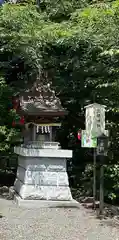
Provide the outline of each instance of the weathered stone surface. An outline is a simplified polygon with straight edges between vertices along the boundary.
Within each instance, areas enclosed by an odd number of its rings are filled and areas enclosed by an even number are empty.
[[[72,200],[71,192],[70,191],[69,187],[59,186],[40,186],[28,185],[24,184],[20,181],[17,178],[15,184],[15,189],[17,193],[21,196],[22,199],[36,199],[53,200]]]
[[[15,147],[14,150],[15,153],[21,156],[37,157],[41,157],[56,158],[71,158],[72,156],[72,152],[71,150],[55,149],[31,149],[20,147]]]
[[[24,199],[34,199],[57,200],[66,200],[64,201],[72,200],[72,196],[70,190],[68,180],[68,176],[66,170],[66,158],[68,158],[72,156],[72,151],[67,150],[41,149],[27,149],[18,147],[16,153],[19,155],[18,162],[17,178],[14,186],[17,193]]]
[[[66,159],[64,158],[45,158],[45,160],[44,162],[44,158],[40,157],[41,158],[36,157],[32,158],[31,157],[27,157],[19,156],[19,159],[18,160],[19,166],[23,167],[23,168],[28,170],[31,171],[47,171],[45,170],[50,171],[66,171]]]
[[[66,172],[59,172],[37,171],[33,171],[25,170],[24,168],[18,167],[17,174],[17,178],[24,183],[30,185],[34,185],[34,186],[38,185],[58,186],[68,186],[68,177]]]

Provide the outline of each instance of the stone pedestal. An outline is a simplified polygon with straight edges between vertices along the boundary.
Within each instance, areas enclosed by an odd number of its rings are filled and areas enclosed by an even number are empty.
[[[54,149],[31,149],[20,147],[15,147],[15,153],[18,154],[18,164],[17,177],[14,186],[15,191],[19,196],[21,199],[28,200],[38,200],[61,201],[73,201],[69,186],[68,176],[66,170],[66,159],[72,157],[72,151],[68,150]]]

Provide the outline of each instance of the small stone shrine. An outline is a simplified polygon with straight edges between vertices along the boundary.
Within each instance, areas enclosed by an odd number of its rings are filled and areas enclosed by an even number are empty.
[[[22,145],[14,148],[15,153],[18,154],[18,162],[17,177],[15,181],[14,188],[15,193],[14,198],[18,204],[33,204],[37,202],[39,206],[43,203],[47,204],[48,202],[53,203],[53,202],[58,203],[58,202],[73,203],[74,201],[70,191],[68,177],[66,169],[66,163],[67,159],[72,158],[72,150],[65,150],[61,149],[59,142],[56,142],[55,140],[57,128],[61,125],[60,120],[63,117],[67,114],[66,110],[62,107],[59,99],[55,96],[55,92],[51,90],[50,85],[51,84],[43,85],[36,83],[35,84],[32,89],[28,90],[21,94],[17,103],[19,106],[17,112],[22,116],[24,116],[25,122],[25,126],[23,132],[23,137],[24,141]]]

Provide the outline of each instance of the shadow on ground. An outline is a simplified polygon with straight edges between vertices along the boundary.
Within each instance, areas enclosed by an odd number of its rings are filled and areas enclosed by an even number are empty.
[[[85,208],[90,215],[94,216],[98,219],[99,219],[102,225],[105,224],[109,225],[110,226],[118,226],[119,228],[119,206],[112,205],[110,204],[106,204],[105,202],[104,207],[103,213],[104,214],[100,215],[99,208],[99,201],[96,201],[95,207],[96,205],[96,210],[94,210],[94,206],[93,197],[86,197],[85,199],[85,197],[80,200],[81,205]]]
[[[79,206],[60,206],[56,205],[58,206],[52,206],[49,208],[56,208],[69,209],[79,209]]]

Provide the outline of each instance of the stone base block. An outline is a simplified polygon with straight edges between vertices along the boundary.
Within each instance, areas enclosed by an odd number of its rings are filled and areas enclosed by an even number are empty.
[[[13,200],[19,207],[32,208],[80,208],[80,204],[75,200],[73,199],[69,201],[58,201],[42,200],[25,200],[20,197],[13,189],[14,188],[10,188],[9,193],[11,197],[12,195]]]
[[[29,185],[33,185],[48,186],[67,186],[69,185],[67,173],[66,171],[62,172],[48,171],[35,171],[27,170],[19,166],[17,170],[17,178],[25,184]]]
[[[68,186],[48,186],[28,185],[24,184],[20,181],[17,179],[16,178],[15,186],[15,190],[19,195],[22,199],[31,199],[54,200],[72,200],[72,197],[70,189]]]
[[[21,199],[30,200],[45,200],[50,201],[48,200],[57,201],[71,201],[73,200],[69,186],[68,175],[67,176],[66,166],[67,158],[71,158],[72,156],[72,151],[68,150],[56,149],[33,149],[18,147],[15,148],[15,153],[19,154],[18,158],[18,162],[17,177],[15,181],[14,187],[15,191],[21,198]]]

